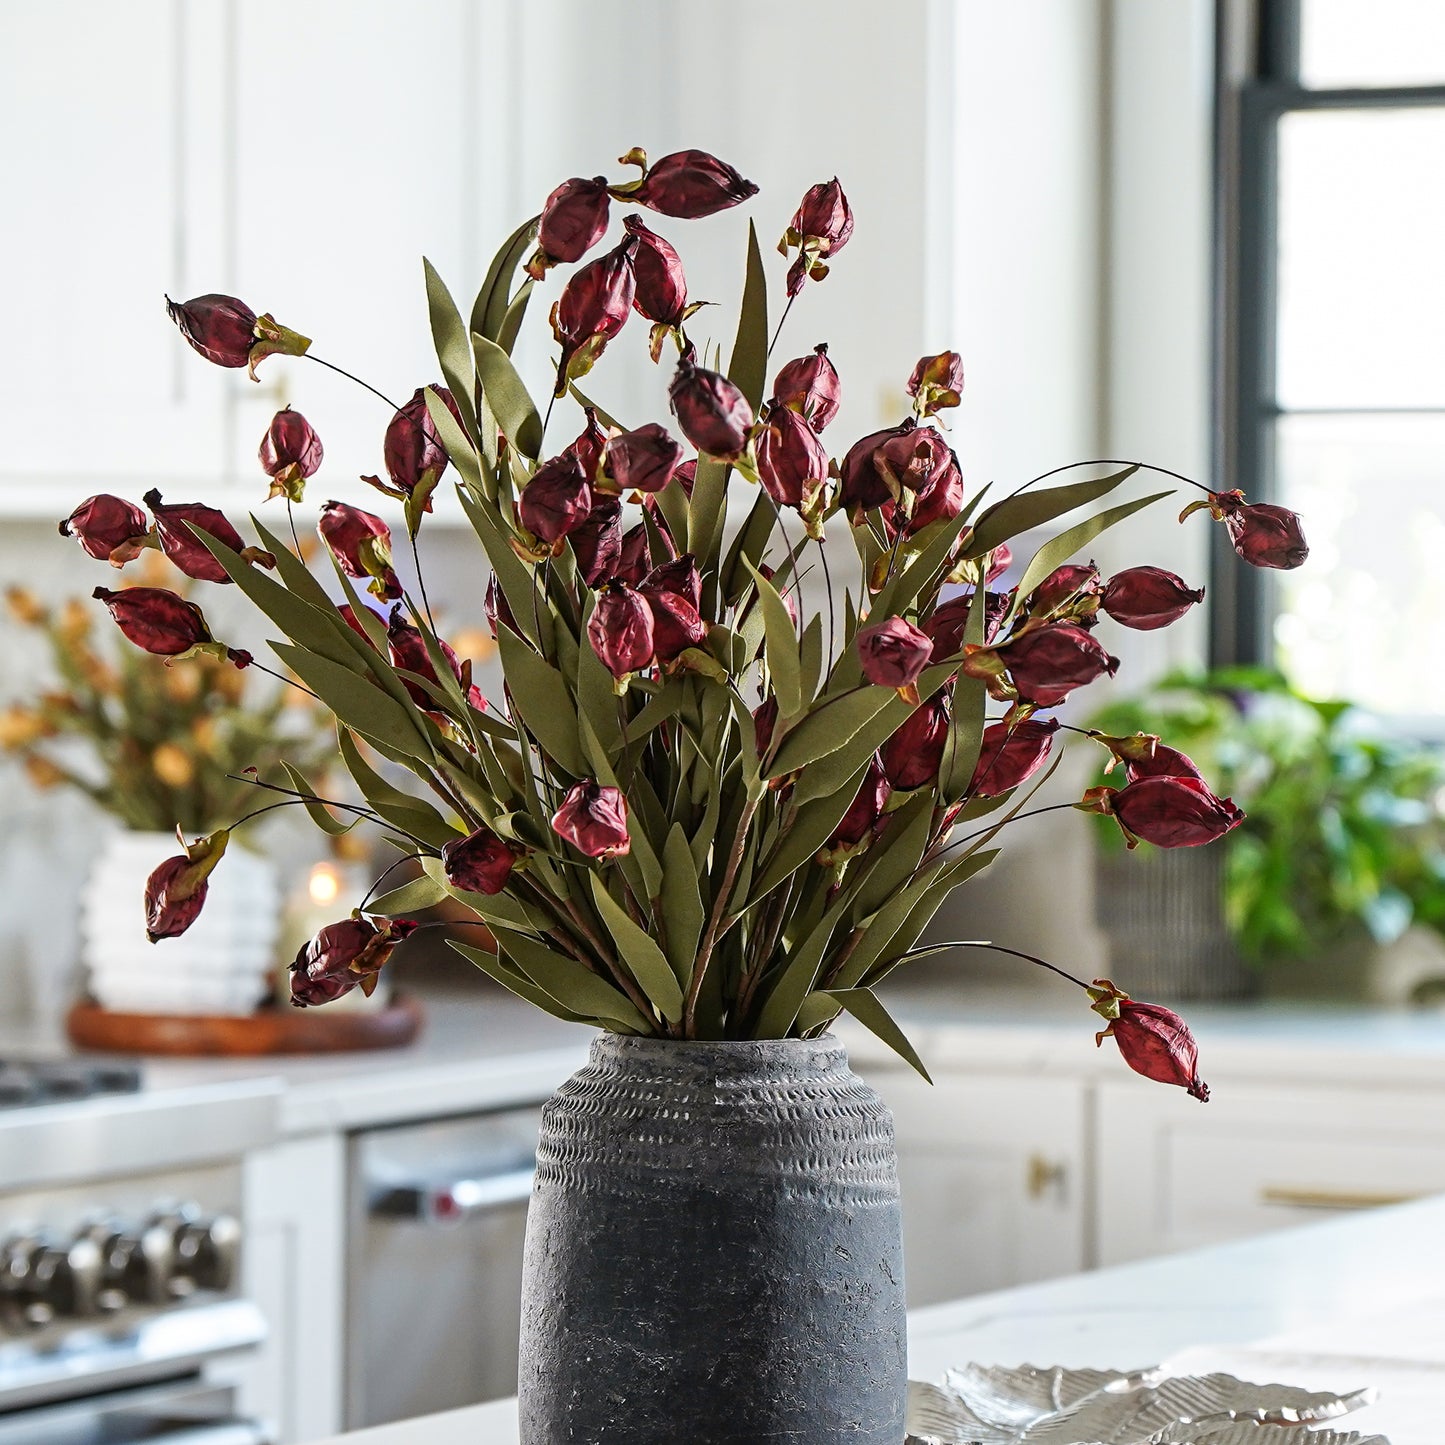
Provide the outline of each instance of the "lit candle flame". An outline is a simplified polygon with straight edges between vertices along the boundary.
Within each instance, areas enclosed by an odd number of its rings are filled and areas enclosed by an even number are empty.
[[[339,873],[334,864],[323,861],[314,865],[310,872],[308,882],[308,892],[311,902],[319,907],[326,907],[335,903],[341,892],[341,881]]]

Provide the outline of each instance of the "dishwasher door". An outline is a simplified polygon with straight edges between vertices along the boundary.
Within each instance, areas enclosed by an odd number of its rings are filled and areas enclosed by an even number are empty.
[[[540,1106],[361,1132],[350,1140],[346,1392],[346,1427],[357,1429],[515,1394],[523,1239],[540,1122]]]

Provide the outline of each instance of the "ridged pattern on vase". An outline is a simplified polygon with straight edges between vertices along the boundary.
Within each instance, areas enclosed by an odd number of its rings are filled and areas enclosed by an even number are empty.
[[[849,1070],[843,1049],[833,1040],[687,1044],[604,1035],[594,1042],[590,1063],[561,1088],[544,1110],[536,1186],[528,1219],[519,1382],[523,1445],[757,1445],[776,1440],[795,1445],[898,1445],[903,1440],[906,1363],[900,1214],[891,1118],[881,1100]]]

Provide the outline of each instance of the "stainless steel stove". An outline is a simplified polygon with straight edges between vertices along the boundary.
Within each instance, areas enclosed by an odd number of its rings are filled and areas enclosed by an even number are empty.
[[[261,1314],[240,1292],[240,1260],[244,1239],[242,1160],[246,1151],[275,1137],[276,1095],[268,1084],[231,1084],[149,1092],[142,1070],[133,1064],[64,1059],[0,1061],[0,1445],[118,1445],[122,1442],[162,1441],[172,1445],[262,1445],[268,1437],[260,1425],[237,1417],[232,1390],[211,1375],[214,1361],[256,1347],[265,1334]]]

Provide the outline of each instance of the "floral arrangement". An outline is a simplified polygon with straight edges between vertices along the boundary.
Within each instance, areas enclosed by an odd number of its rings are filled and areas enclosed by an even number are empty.
[[[815,1036],[846,1010],[922,1068],[875,991],[893,969],[931,950],[917,943],[943,899],[994,860],[999,831],[1025,811],[1066,728],[1050,711],[1117,664],[1095,632],[1101,618],[1136,629],[1167,625],[1202,595],[1162,568],[1136,567],[1106,580],[1066,559],[1166,491],[1109,506],[1064,529],[1001,590],[1011,539],[1099,503],[1141,471],[1134,463],[1085,480],[969,495],[938,415],[960,403],[963,369],[955,352],[921,358],[906,384],[912,415],[835,453],[826,440],[842,382],[825,345],[774,366],[782,324],[846,249],[854,217],[837,179],[811,187],[783,232],[786,308],[773,326],[762,252],[751,228],[739,322],[729,354],[691,334],[697,312],[674,244],[629,213],[618,244],[594,258],[617,200],[679,221],[706,217],[749,200],[758,188],[713,155],[685,150],[654,162],[633,149],[634,179],[571,178],[500,249],[466,318],[428,263],[426,289],[442,377],[389,407],[378,490],[402,504],[411,549],[447,473],[491,570],[485,606],[506,679],[502,697],[485,699],[433,622],[424,584],[398,578],[388,523],[349,502],[327,501],[317,527],[335,567],[330,592],[282,539],[257,522],[258,548],[194,514],[155,520],[73,515],[68,525],[88,549],[116,561],[152,540],[185,571],[237,584],[288,640],[272,644],[284,664],[336,715],[341,754],[367,803],[345,810],[296,776],[285,796],[330,830],[364,818],[384,829],[424,871],[320,932],[294,962],[292,1002],[309,1006],[370,985],[419,912],[449,896],[469,907],[479,934],[452,947],[508,989],[559,1017],[625,1033],[687,1039]],[[1225,834],[1241,817],[1181,754],[1146,733],[1096,739],[1123,769],[1123,786],[1098,786],[1075,803],[1160,846],[1197,846]],[[1076,980],[1134,1068],[1206,1098],[1189,1029],[1170,1011],[1131,1000],[1110,982]],[[648,324],[653,362],[672,344],[671,424],[616,420],[578,388],[636,313]],[[251,369],[276,352],[318,360],[309,340],[229,296],[167,304],[186,341],[214,364]],[[1204,489],[1200,501],[1249,564],[1293,568],[1307,555],[1297,518],[1284,509]],[[154,653],[222,652],[199,610],[161,591],[103,596],[127,636]],[[152,878],[148,904],[160,932],[181,930],[198,909],[229,834],[200,837]],[[549,310],[558,356],[551,399],[539,411],[511,359],[533,292],[559,266],[574,266]],[[291,509],[323,456],[312,426],[289,410],[277,416],[261,446],[261,465]],[[828,552],[847,533],[862,582],[835,587]],[[802,616],[799,583],[815,557],[826,588],[826,610]],[[558,400],[581,406],[581,431],[563,446],[549,441]],[[402,788],[370,762],[369,751],[412,777]],[[727,521],[732,496],[749,503],[735,531]]]
[[[93,609],[77,598],[50,609],[25,588],[13,587],[4,600],[13,619],[43,636],[59,684],[0,711],[0,749],[19,760],[32,784],[40,788],[68,787],[79,791],[130,830],[207,834],[244,810],[255,790],[239,773],[247,767],[278,771],[284,757],[309,770],[322,760],[314,717],[293,706],[296,696],[279,687],[264,694],[229,662],[204,653],[170,668],[142,649],[96,647]]]

